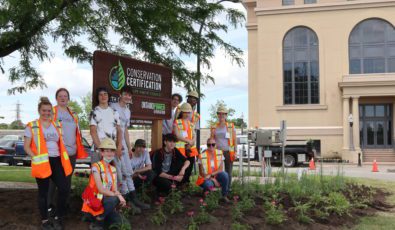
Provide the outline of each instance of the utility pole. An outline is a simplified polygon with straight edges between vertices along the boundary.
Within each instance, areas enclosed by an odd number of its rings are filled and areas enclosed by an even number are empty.
[[[21,109],[20,108],[21,104],[20,104],[18,99],[16,106],[16,121],[20,121],[21,119],[20,115],[21,113]]]

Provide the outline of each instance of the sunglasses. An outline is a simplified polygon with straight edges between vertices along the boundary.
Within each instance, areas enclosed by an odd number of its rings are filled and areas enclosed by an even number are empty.
[[[210,147],[215,147],[216,143],[208,143],[207,146]]]

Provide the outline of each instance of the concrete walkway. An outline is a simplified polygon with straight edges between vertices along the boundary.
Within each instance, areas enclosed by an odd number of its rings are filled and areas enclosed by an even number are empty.
[[[323,175],[332,175],[334,176],[338,174],[338,172],[342,173],[345,177],[365,178],[381,180],[388,181],[395,181],[395,165],[378,165],[379,172],[372,172],[372,165],[363,165],[361,168],[354,164],[341,164],[327,163],[323,163]],[[319,173],[321,169],[319,168],[321,167],[320,163],[316,163],[316,170],[309,170],[308,166],[291,168],[286,168],[287,172],[292,173],[297,173],[298,171],[305,170],[309,171],[310,174],[314,172]],[[258,162],[251,162],[251,169],[250,167],[251,172],[261,172],[260,166]],[[279,172],[281,169],[281,167],[272,167],[272,172]],[[238,172],[238,163],[234,165],[233,171]],[[247,164],[243,164],[244,171],[247,171]]]

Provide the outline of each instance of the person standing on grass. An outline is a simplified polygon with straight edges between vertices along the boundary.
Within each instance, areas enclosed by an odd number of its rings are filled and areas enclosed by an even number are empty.
[[[122,183],[120,186],[120,190],[123,195],[131,204],[137,213],[141,213],[141,209],[149,209],[150,205],[144,203],[139,200],[137,196],[134,184],[132,177],[133,171],[130,160],[129,155],[132,151],[130,144],[130,140],[129,136],[128,127],[130,126],[131,112],[128,106],[132,101],[132,93],[129,88],[123,87],[120,92],[119,101],[118,103],[112,103],[110,106],[119,114],[121,131],[119,138],[121,139],[122,145],[122,153],[121,157],[116,159],[116,163],[122,167],[116,169],[121,170],[122,180],[121,178]]]
[[[230,191],[232,178],[233,162],[236,157],[236,150],[235,146],[236,140],[236,132],[233,123],[228,123],[226,119],[227,119],[228,110],[223,106],[219,106],[217,109],[218,122],[215,126],[211,127],[211,135],[209,135],[215,139],[217,145],[217,149],[222,150],[225,158],[225,170],[228,174],[229,178],[228,188]]]
[[[52,105],[47,97],[41,97],[38,105],[39,119],[28,123],[24,135],[24,150],[32,159],[31,165],[32,175],[36,180],[38,188],[38,204],[41,217],[41,229],[63,229],[63,223],[62,219],[65,214],[67,198],[68,200],[70,186],[67,177],[71,175],[72,171],[72,167],[67,150],[64,144],[62,134],[63,131],[60,122],[52,120]],[[48,215],[47,202],[50,180],[52,180],[58,189],[57,207],[53,221],[49,220]]]
[[[55,96],[57,103],[52,109],[53,120],[61,123],[63,129],[62,136],[72,166],[73,172],[74,172],[76,161],[76,159],[82,159],[88,157],[88,153],[86,152],[82,143],[82,137],[81,132],[79,126],[78,117],[68,106],[70,95],[68,90],[64,88],[60,88],[56,91]],[[54,213],[56,188],[55,184],[51,181],[50,183],[48,197],[48,210],[49,214]],[[69,186],[71,186],[72,177],[73,173],[67,177]]]

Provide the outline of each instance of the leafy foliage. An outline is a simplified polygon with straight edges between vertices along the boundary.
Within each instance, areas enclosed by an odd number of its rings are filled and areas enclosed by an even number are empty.
[[[92,63],[92,54],[96,49],[134,57],[139,59],[156,63],[162,63],[172,69],[175,83],[184,85],[187,89],[195,88],[196,80],[200,77],[203,82],[215,80],[208,74],[199,77],[196,72],[188,70],[181,58],[182,54],[187,56],[198,54],[203,65],[209,69],[211,65],[210,60],[213,56],[216,47],[221,48],[232,62],[242,66],[242,50],[225,41],[219,36],[220,32],[227,32],[230,27],[237,27],[243,24],[245,17],[240,11],[225,7],[219,2],[215,2],[204,0],[136,0],[132,1],[124,0],[115,1],[109,0],[38,0],[34,1],[0,0],[0,59],[16,52],[19,57],[19,65],[10,69],[9,77],[10,83],[19,85],[9,89],[9,93],[23,92],[38,87],[47,87],[41,75],[32,65],[32,61],[36,60],[41,61],[50,59],[53,55],[48,49],[47,40],[50,39],[61,44],[65,54],[79,62],[87,62]],[[225,15],[225,20],[217,20],[218,15]],[[0,61],[0,70],[4,73],[2,66]],[[229,2],[240,2],[234,0]],[[116,37],[120,39],[109,39]]]

